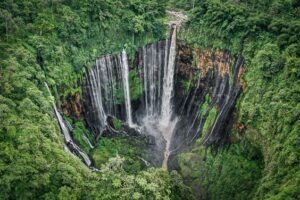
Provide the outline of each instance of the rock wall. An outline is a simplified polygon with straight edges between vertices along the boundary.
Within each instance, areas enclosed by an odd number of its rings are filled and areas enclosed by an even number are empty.
[[[243,58],[240,56],[234,56],[226,51],[220,51],[212,49],[193,49],[179,41],[177,44],[176,67],[174,92],[172,101],[174,111],[180,118],[175,131],[171,147],[171,151],[174,156],[190,147],[197,140],[201,142],[204,146],[217,148],[221,145],[225,145],[229,143],[228,130],[231,125],[236,101],[245,84],[243,77],[244,70],[243,65]],[[146,61],[153,65],[153,73],[161,75],[158,72],[155,64],[163,65],[164,52],[163,48],[165,41],[161,41],[147,46],[141,51],[137,52],[136,57],[131,63],[130,69],[137,71],[143,84],[144,80],[143,70],[141,69],[144,52],[152,55],[156,54],[156,59]],[[94,111],[90,107],[86,97],[84,106],[82,106],[82,102],[78,93],[68,99],[63,103],[62,108],[66,114],[77,118],[81,117],[83,113],[90,118],[89,123],[89,128],[93,120],[93,116],[88,114]],[[139,117],[143,115],[144,110],[144,93],[139,99],[132,102],[134,120],[137,121]],[[154,96],[159,100],[159,94],[160,87],[158,87]],[[100,135],[100,133],[95,132],[96,137]],[[115,116],[122,120],[122,117]],[[157,106],[161,105],[158,101]]]
[[[176,79],[174,99],[174,108],[177,115],[182,116],[174,137],[173,146],[173,153],[175,154],[189,147],[199,138],[202,144],[206,146],[218,147],[229,143],[228,130],[232,123],[232,115],[235,108],[235,103],[245,84],[242,78],[244,70],[243,65],[243,58],[240,56],[232,56],[229,52],[210,49],[194,49],[190,48],[184,44],[179,42],[178,47],[176,63]]]
[[[62,110],[65,115],[70,116],[76,119],[78,119],[82,118],[83,110],[83,106],[80,93],[76,93],[73,95],[69,96],[65,99],[63,101],[61,106]]]

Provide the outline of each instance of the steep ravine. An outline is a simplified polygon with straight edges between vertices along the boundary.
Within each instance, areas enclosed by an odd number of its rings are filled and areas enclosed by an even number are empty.
[[[245,1],[237,0],[166,0],[116,0],[72,1],[2,0],[0,4],[0,112],[0,199],[7,200],[51,199],[55,200],[80,199],[110,200],[114,199],[227,200],[300,200],[300,34],[300,0]]]
[[[143,145],[138,147],[138,153],[131,159],[135,160],[146,168],[152,166],[165,168],[171,170],[177,170],[182,174],[187,184],[195,189],[195,195],[206,199],[205,192],[197,192],[202,186],[194,182],[190,182],[184,171],[184,166],[181,157],[195,150],[195,146],[214,151],[230,145],[231,141],[229,133],[234,121],[234,113],[237,100],[243,89],[244,82],[243,78],[244,62],[242,55],[232,55],[228,52],[209,48],[203,49],[193,48],[176,39],[177,27],[184,18],[177,20],[174,14],[177,25],[171,25],[170,34],[167,39],[147,45],[137,51],[133,59],[128,59],[124,50],[120,53],[98,57],[95,66],[86,68],[86,80],[82,88],[82,96],[76,95],[63,102],[62,106],[65,113],[78,119],[83,117],[87,126],[94,135],[94,145],[105,138],[120,138],[136,139]],[[104,147],[100,146],[90,155],[94,166],[100,167],[97,154]],[[202,168],[204,164],[201,159],[191,160],[191,166],[197,165]]]
[[[243,60],[241,56],[235,57],[224,51],[215,51],[211,49],[193,49],[178,41],[176,47],[174,83],[170,106],[179,119],[175,119],[172,113],[172,120],[176,120],[172,128],[164,131],[172,131],[170,140],[169,151],[171,157],[169,166],[176,169],[178,165],[175,157],[179,153],[190,149],[198,139],[205,147],[217,148],[231,143],[228,135],[228,131],[232,124],[232,119],[235,103],[242,89],[243,81],[242,77],[243,69]],[[133,123],[140,135],[148,135],[155,139],[155,146],[152,142],[145,146],[146,153],[143,158],[155,166],[161,166],[163,159],[163,150],[167,144],[159,127],[154,126],[156,122],[151,116],[158,118],[162,105],[164,70],[169,54],[165,47],[166,40],[149,45],[137,52],[135,59],[129,62],[129,83],[132,100],[131,102]],[[73,102],[63,104],[67,113],[81,113],[81,108],[88,126],[98,140],[102,134],[110,137],[117,134],[104,127],[112,123],[107,123],[106,116],[112,116],[128,124],[125,104],[124,79],[126,74],[122,72],[123,57],[121,54],[104,56],[97,61],[98,68],[95,74],[91,75],[83,89],[83,101],[76,95]],[[143,64],[146,59],[148,64]],[[105,69],[113,71],[103,71]],[[96,92],[101,89],[101,93]],[[80,105],[81,100],[84,104]]]
[[[132,60],[128,59],[125,51],[119,53],[102,56],[97,59],[94,67],[86,68],[86,80],[82,88],[82,95],[77,94],[62,102],[63,112],[74,119],[84,119],[86,125],[93,135],[91,144],[85,141],[85,135],[80,136],[82,141],[77,140],[77,144],[82,143],[91,147],[95,144],[95,149],[89,148],[89,154],[92,164],[92,169],[97,170],[109,158],[103,153],[111,147],[105,145],[101,146],[102,141],[122,141],[136,152],[129,157],[132,161],[126,164],[128,169],[138,165],[141,170],[151,167],[162,167],[169,170],[177,170],[182,176],[185,183],[194,190],[192,194],[201,199],[209,199],[208,185],[213,184],[205,182],[209,177],[211,172],[216,169],[213,163],[210,168],[209,163],[219,162],[220,157],[213,158],[209,152],[207,157],[206,151],[216,152],[222,151],[234,143],[234,138],[230,133],[234,131],[243,132],[246,127],[242,124],[236,124],[236,104],[241,93],[246,86],[244,78],[244,60],[242,55],[233,55],[227,50],[217,50],[210,48],[194,48],[187,45],[182,41],[176,41],[174,46],[175,58],[171,56],[172,36],[175,29],[171,29],[169,38],[150,44],[138,50]],[[174,84],[167,83],[166,76],[171,61],[174,59],[174,75],[170,77]],[[257,170],[257,177],[261,177],[259,168],[261,153],[255,149],[254,157],[260,157],[253,169]],[[166,105],[163,99],[167,96],[171,98]],[[165,85],[170,89],[170,93],[165,93]],[[168,113],[169,120],[162,114]],[[252,144],[248,148],[253,149]],[[221,152],[216,154],[222,156]]]

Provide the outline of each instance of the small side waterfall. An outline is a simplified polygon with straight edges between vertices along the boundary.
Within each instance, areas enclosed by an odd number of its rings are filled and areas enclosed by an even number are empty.
[[[95,148],[94,147],[89,139],[86,135],[87,134],[83,134],[82,137],[84,141],[88,144],[91,149]]]
[[[91,166],[91,161],[88,155],[77,145],[72,141],[71,143],[70,141],[70,144],[73,148],[76,153],[80,155],[80,156],[83,160],[87,166]]]
[[[65,151],[66,151],[79,156],[79,157],[83,159],[83,160],[87,166],[90,166],[92,162],[91,161],[88,156],[79,146],[74,143],[72,139],[70,134],[69,129],[66,124],[61,115],[58,111],[56,106],[54,102],[53,101],[53,106],[55,113],[57,119],[62,132],[64,136],[65,145],[64,146]],[[46,82],[45,85],[48,91],[50,96],[52,96],[51,92]],[[68,146],[69,145],[73,151],[72,152]]]
[[[69,143],[73,140],[72,139],[70,135],[69,128],[68,130],[67,126],[62,117],[58,111],[56,106],[54,102],[53,101],[53,106],[57,120],[58,120],[60,127],[64,136],[65,143]],[[52,97],[51,91],[50,90],[46,82],[45,85],[48,91],[50,96]]]

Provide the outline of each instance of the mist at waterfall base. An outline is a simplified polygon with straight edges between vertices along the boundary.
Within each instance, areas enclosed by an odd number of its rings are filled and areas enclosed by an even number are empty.
[[[191,79],[187,77],[181,77],[180,73],[176,73],[176,59],[180,59],[178,54],[176,40],[176,27],[172,26],[170,38],[146,46],[138,50],[134,60],[130,63],[125,52],[114,55],[107,55],[97,59],[94,67],[86,70],[87,80],[83,88],[84,117],[88,126],[98,139],[106,130],[112,130],[107,120],[111,116],[121,120],[133,128],[137,129],[141,135],[153,136],[155,142],[145,146],[148,153],[143,159],[157,167],[168,168],[169,158],[191,145],[200,135],[203,131],[204,124],[212,111],[217,109],[215,119],[209,132],[205,136],[203,144],[207,146],[212,146],[224,141],[234,108],[236,100],[241,90],[238,78],[243,61],[241,57],[236,60],[226,53],[222,54],[216,59],[214,54],[209,55],[217,62],[205,73],[199,69],[198,77],[193,77],[196,81],[195,86],[191,88],[187,94],[182,93],[181,81]],[[136,71],[141,81],[139,86],[142,93],[139,99],[131,100],[129,75],[130,71]],[[202,108],[204,104],[208,104],[206,110]],[[207,102],[208,95],[211,100]]]

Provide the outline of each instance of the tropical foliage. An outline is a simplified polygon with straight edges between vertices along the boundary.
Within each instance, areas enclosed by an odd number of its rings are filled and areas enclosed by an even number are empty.
[[[2,0],[0,6],[0,199],[179,199],[226,199],[300,199],[300,134],[300,42],[300,3],[296,0],[171,0],[76,0],[70,1],[50,0],[46,1],[34,0]],[[132,140],[126,137],[106,138],[96,141],[93,135],[86,129],[83,118],[76,119],[66,118],[73,126],[73,138],[92,158],[94,163],[101,171],[95,172],[85,166],[80,159],[63,150],[63,138],[54,116],[52,103],[61,104],[66,98],[75,94],[81,94],[81,86],[84,81],[85,68],[93,67],[95,58],[107,53],[113,54],[125,49],[131,61],[137,48],[165,37],[166,8],[186,12],[190,18],[180,30],[179,38],[191,47],[210,48],[229,51],[236,56],[241,53],[245,60],[244,91],[238,102],[233,125],[230,135],[231,145],[225,148],[220,147],[217,152],[203,147],[200,138],[189,151],[183,153],[178,156],[178,172],[152,168],[146,168],[140,158],[144,143],[136,139]],[[131,70],[129,75],[131,92],[133,101],[139,99],[143,93],[140,78],[135,70]],[[216,116],[216,108],[212,108],[208,114],[208,119],[204,126],[204,131],[208,131]],[[203,112],[208,110],[209,95],[198,109]],[[94,143],[95,149],[91,148],[83,139],[83,132]],[[124,100],[124,94],[117,90],[116,97],[120,104]],[[181,83],[188,92],[192,82],[183,80]],[[45,87],[46,81],[56,99],[50,97]],[[113,124],[121,129],[120,121],[116,120]]]
[[[80,92],[80,88],[84,66],[92,65],[94,58],[105,53],[111,53],[125,49],[130,53],[140,46],[163,37],[165,32],[164,19],[164,1],[144,1],[138,0],[118,1],[94,0],[89,2],[80,0],[71,1],[7,0],[0,3],[0,122],[0,199],[150,199],[166,199],[182,195],[188,192],[177,173],[170,174],[160,169],[150,169],[146,171],[128,173],[124,164],[129,162],[117,156],[116,151],[109,155],[116,158],[101,163],[101,172],[93,172],[89,169],[76,157],[64,151],[62,137],[53,112],[52,104],[53,100],[48,94],[44,82],[50,86],[58,104],[68,95]],[[88,152],[91,148],[82,140],[82,133],[89,135],[83,124],[82,120],[76,121],[69,120],[73,125],[74,139]]]
[[[180,156],[182,174],[192,180],[193,184],[206,188],[201,195],[213,199],[299,199],[300,169],[299,161],[300,151],[299,147],[300,141],[299,100],[300,86],[300,45],[299,41],[300,23],[299,1],[293,0],[245,1],[223,0],[198,0],[186,1],[180,0],[170,2],[170,8],[175,5],[177,9],[184,9],[189,14],[189,19],[180,37],[189,44],[196,47],[206,47],[227,50],[235,54],[242,54],[245,59],[246,72],[244,90],[236,111],[236,129],[231,132],[231,139],[233,143],[228,151],[226,149],[214,156],[212,153],[201,150],[201,143],[195,144],[194,153],[188,157]],[[191,174],[199,174],[191,178]],[[196,165],[197,161],[203,164]]]

